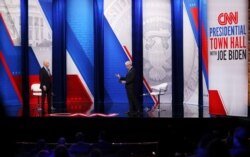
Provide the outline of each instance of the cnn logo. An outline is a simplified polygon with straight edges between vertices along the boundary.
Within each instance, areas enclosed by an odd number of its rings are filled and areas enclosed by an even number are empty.
[[[231,12],[229,13],[220,13],[218,17],[218,23],[221,25],[231,24],[230,25],[234,23],[235,24],[239,23],[238,22],[238,12]]]

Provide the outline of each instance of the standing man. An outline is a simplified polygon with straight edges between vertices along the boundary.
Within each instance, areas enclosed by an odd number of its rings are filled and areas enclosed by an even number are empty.
[[[52,77],[49,67],[49,61],[45,60],[44,59],[43,66],[40,70],[39,74],[40,84],[40,88],[42,91],[42,114],[44,117],[45,113],[45,98],[47,97],[48,108],[48,112],[50,115],[51,111],[51,95],[52,81]]]
[[[135,70],[132,65],[132,63],[131,61],[127,61],[126,60],[125,65],[128,71],[126,75],[126,77],[121,77],[120,74],[116,74],[116,77],[119,79],[121,83],[125,84],[126,91],[129,103],[129,110],[128,114],[133,116],[141,114],[140,111],[138,102],[134,91],[135,75],[136,75]]]

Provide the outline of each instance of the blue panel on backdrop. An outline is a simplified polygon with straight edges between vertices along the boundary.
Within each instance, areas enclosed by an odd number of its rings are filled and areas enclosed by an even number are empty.
[[[93,67],[94,52],[93,54],[94,48],[94,36],[93,9],[93,0],[77,0],[71,1],[73,0],[68,0],[67,3],[67,22],[71,28],[77,40],[83,49],[86,55],[86,56]]]
[[[67,1],[67,24],[66,22],[67,33],[66,46],[68,51],[77,67],[87,84],[89,89],[93,94],[93,42],[93,14],[92,1],[90,0],[81,1],[77,0],[78,1]],[[51,0],[39,0],[43,10],[49,22],[50,26],[52,26],[52,9]],[[79,16],[82,16],[86,19],[79,20]],[[76,24],[75,22],[76,19],[78,19]]]
[[[0,61],[0,75],[1,73],[0,82],[1,86],[0,87],[2,101],[4,105],[8,116],[16,116],[18,111],[18,107],[14,107],[15,110],[8,110],[10,109],[14,106],[21,106],[21,105],[18,98],[16,93],[10,80],[8,77],[8,76],[5,69],[4,68],[3,64]]]
[[[70,1],[68,0],[67,3],[67,36],[67,40],[66,42],[68,51],[77,67],[85,81],[86,81],[87,85],[91,92],[92,94],[94,91],[94,86],[93,88],[94,82],[93,74],[94,50],[94,39],[93,8],[93,1],[91,0],[83,0],[85,1],[80,0]]]
[[[0,41],[5,41],[3,42],[5,43],[0,46],[0,50],[4,58],[3,58],[6,62],[7,66],[11,73],[11,75],[21,75],[21,47],[15,47],[12,43],[7,31],[2,20],[2,18],[0,18]],[[12,84],[16,82],[11,82],[6,72],[7,69],[4,69],[3,64],[0,60],[0,86],[1,95],[3,99],[3,104],[7,106],[20,106],[22,102],[20,102],[16,92]],[[8,115],[16,115],[16,113],[10,112],[8,112]]]
[[[93,88],[93,67],[90,61],[86,56],[86,54],[73,33],[69,25],[67,25],[67,32],[66,47],[69,53],[77,67],[80,72],[82,76],[86,82],[91,92],[93,93],[94,89]]]
[[[32,49],[33,48],[29,48],[29,75],[35,75],[35,74],[37,75],[39,73],[40,67],[39,63]]]
[[[9,67],[10,71],[14,74],[13,75],[17,74],[21,74],[21,47],[18,47],[13,45],[7,30],[6,29],[3,22],[1,18],[0,19],[0,28],[1,32],[0,39],[1,39],[0,41],[4,41],[4,44],[2,44],[1,50]]]
[[[126,76],[127,71],[124,64],[128,59],[120,43],[115,35],[106,18],[104,20],[104,80],[105,88],[107,93],[110,97],[110,101],[105,95],[105,111],[110,112],[116,112],[127,111],[128,109],[128,102],[126,93],[125,88],[123,84],[119,83],[118,79],[115,76],[115,74],[119,73],[124,76],[125,74]]]
[[[200,10],[199,10],[201,13],[201,17],[199,18],[201,18],[200,22],[201,28],[203,28],[205,30],[207,30],[208,26],[207,25],[207,1],[205,0],[200,0]],[[209,88],[208,73],[205,63],[204,59],[202,59],[202,71],[206,82],[206,86],[208,90]],[[202,34],[202,36],[208,37],[207,31],[205,31],[205,34],[200,33]],[[201,44],[204,46],[203,44],[206,44],[204,43]],[[200,31],[203,32],[202,30]]]
[[[3,100],[4,105],[12,106],[19,105],[20,105],[20,103],[18,99],[17,95],[9,78],[8,77],[8,76],[6,72],[6,68],[5,70],[4,67],[2,63],[0,61],[0,68],[1,74],[0,81],[1,87],[0,85],[1,96]]]

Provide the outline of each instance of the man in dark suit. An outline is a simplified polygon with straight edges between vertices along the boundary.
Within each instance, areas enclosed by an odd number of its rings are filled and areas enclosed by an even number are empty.
[[[133,116],[136,115],[141,114],[140,111],[139,106],[135,93],[134,89],[135,77],[136,73],[134,67],[133,69],[132,63],[131,61],[127,61],[126,60],[125,65],[128,70],[128,71],[125,77],[121,77],[120,74],[116,74],[121,83],[125,84],[125,86],[129,103],[129,110],[128,114]]]
[[[52,81],[52,77],[49,67],[50,64],[49,63],[46,59],[43,63],[43,67],[41,68],[39,73],[40,83],[40,88],[42,91],[42,114],[44,117],[45,113],[45,99],[47,96],[48,109],[48,113],[51,113],[51,93]]]

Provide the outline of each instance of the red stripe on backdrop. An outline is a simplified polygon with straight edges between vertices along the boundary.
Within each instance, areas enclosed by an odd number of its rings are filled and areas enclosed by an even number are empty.
[[[205,69],[208,76],[208,47],[207,40],[206,31],[204,25],[202,25],[202,46],[203,44],[202,49],[202,54],[203,60],[205,67]]]
[[[131,54],[126,46],[123,46],[125,50],[125,52],[130,61],[132,61],[132,59],[133,59]]]
[[[22,101],[22,97],[21,94],[16,83],[15,84],[15,80],[12,74],[11,73],[11,72],[3,55],[1,51],[0,52],[0,60],[3,65],[4,68],[11,83],[16,93],[18,98],[22,105],[23,99]]]
[[[199,11],[197,7],[193,7],[195,8],[191,8],[191,12],[195,23],[196,28],[198,29],[198,17]]]
[[[216,90],[209,90],[209,113],[213,115],[226,115],[226,112],[224,107],[223,102],[220,95],[219,96],[219,92]]]
[[[93,104],[92,100],[86,89],[82,83],[78,75],[67,75],[67,111],[73,113],[79,112],[83,113],[87,113],[91,108]]]
[[[86,114],[82,113],[56,113],[52,114],[49,114],[49,116],[58,117],[99,117],[97,116],[104,117],[113,117],[118,116],[118,113],[105,114],[101,113]]]

